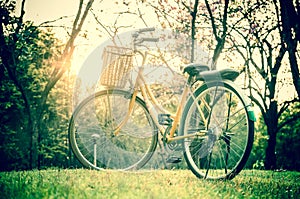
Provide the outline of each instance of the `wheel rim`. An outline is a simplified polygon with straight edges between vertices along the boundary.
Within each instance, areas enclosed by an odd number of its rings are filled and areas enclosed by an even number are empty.
[[[128,106],[129,101],[127,92],[114,91],[104,94],[102,93],[89,100],[78,107],[77,111],[75,111],[70,128],[71,135],[70,138],[72,148],[78,158],[85,166],[100,169],[104,168],[126,170],[137,169],[144,165],[151,156],[154,150],[154,146],[157,138],[153,129],[156,129],[152,125],[145,107],[140,102],[135,104],[134,109],[128,121],[122,128],[117,136],[113,135],[114,130],[123,118],[125,114],[125,110]]]
[[[199,177],[211,179],[219,179],[232,178],[241,168],[245,162],[245,159],[249,152],[249,143],[249,135],[250,123],[245,106],[240,97],[237,93],[226,87],[221,85],[215,87],[209,88],[200,93],[197,97],[196,101],[191,106],[186,116],[187,119],[184,128],[186,133],[193,133],[201,129],[208,131],[207,136],[184,140],[185,156],[192,171]]]

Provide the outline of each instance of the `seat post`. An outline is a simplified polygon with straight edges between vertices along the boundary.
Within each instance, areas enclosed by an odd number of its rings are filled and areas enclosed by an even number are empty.
[[[190,85],[188,86],[192,85],[193,81],[194,83],[194,77],[196,76],[189,74],[188,77],[187,81],[187,85]]]

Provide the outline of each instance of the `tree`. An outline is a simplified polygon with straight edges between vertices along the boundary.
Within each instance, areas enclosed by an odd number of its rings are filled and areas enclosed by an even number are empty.
[[[283,69],[283,66],[285,62],[285,54],[288,49],[280,39],[280,21],[276,19],[274,4],[270,1],[265,1],[249,2],[251,1],[241,4],[237,4],[236,9],[241,15],[241,20],[233,28],[233,34],[230,35],[231,44],[244,61],[244,71],[246,74],[248,82],[246,86],[249,91],[249,98],[259,107],[267,127],[268,137],[268,144],[266,148],[266,158],[264,163],[266,169],[276,169],[276,156],[275,152],[276,148],[276,138],[279,131],[284,125],[297,119],[295,116],[284,123],[278,120],[288,107],[298,99],[279,99],[280,93],[280,87],[284,87],[288,83],[288,79],[281,79],[280,75],[287,76],[288,72]]]
[[[93,4],[93,0],[89,0],[84,8],[84,1],[80,0],[77,14],[74,21],[72,31],[68,40],[60,53],[47,55],[40,52],[36,52],[32,49],[39,46],[38,40],[45,35],[47,36],[47,33],[43,34],[40,28],[35,26],[32,24],[23,22],[23,18],[25,14],[25,0],[22,0],[21,5],[21,13],[19,17],[13,17],[12,12],[15,8],[15,1],[6,0],[5,2],[1,2],[1,11],[0,25],[0,41],[1,49],[0,53],[1,61],[1,70],[7,72],[9,78],[16,87],[20,94],[24,103],[24,108],[27,121],[27,129],[30,134],[30,168],[37,168],[39,163],[38,156],[39,141],[43,116],[47,106],[46,103],[50,92],[58,81],[69,67],[71,57],[75,48],[74,43],[83,25],[89,10]],[[55,63],[48,65],[42,60],[40,60],[36,63],[32,60],[26,60],[32,55],[35,57],[41,56],[47,59],[49,57],[55,58]],[[36,77],[40,75],[40,69],[47,66],[51,69],[46,72],[49,72],[45,77],[38,82],[33,82],[29,80],[36,80]],[[28,74],[29,81],[25,81],[29,84],[24,83],[24,79],[22,79],[22,72],[29,72],[32,74]],[[50,46],[52,45],[47,43],[47,37],[39,40],[45,42],[41,45]]]

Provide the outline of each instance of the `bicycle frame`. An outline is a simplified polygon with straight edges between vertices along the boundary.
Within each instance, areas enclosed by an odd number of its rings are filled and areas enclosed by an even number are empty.
[[[167,113],[169,112],[159,107],[159,103],[156,99],[150,87],[147,83],[143,75],[143,67],[139,67],[137,77],[134,85],[134,90],[132,94],[127,113],[124,119],[118,126],[114,132],[114,135],[117,136],[120,130],[129,118],[132,112],[135,101],[138,94],[140,92],[146,105],[149,112],[155,124],[158,128],[162,136],[165,132],[165,127],[159,124],[158,119],[158,115],[150,107],[150,105],[155,105],[160,112]],[[188,94],[191,93],[191,88],[188,82],[185,84],[184,88],[179,105],[178,106],[175,114],[170,116],[173,120],[173,122],[168,136],[166,136],[166,142],[168,143],[190,137],[199,136],[204,136],[207,134],[207,130],[203,130],[190,134],[182,136],[175,136],[176,129],[180,122],[181,117],[183,108],[187,100]]]

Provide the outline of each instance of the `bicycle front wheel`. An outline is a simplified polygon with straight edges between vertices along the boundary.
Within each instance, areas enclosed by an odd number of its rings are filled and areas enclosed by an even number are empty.
[[[75,155],[84,166],[95,169],[106,169],[129,170],[138,169],[145,165],[151,157],[155,150],[157,142],[157,129],[145,105],[144,101],[137,97],[134,103],[132,111],[128,115],[129,105],[132,98],[132,94],[126,91],[120,90],[103,90],[87,98],[77,107],[72,116],[69,126],[69,138],[71,147]],[[116,134],[117,127],[119,129]],[[119,124],[124,123],[123,126]]]
[[[197,89],[189,99],[183,112],[181,128],[181,132],[185,135],[193,133],[198,135],[188,138],[183,141],[185,159],[189,167],[196,176],[200,178],[211,179],[231,179],[237,175],[243,168],[249,156],[252,147],[254,134],[254,122],[252,121],[248,111],[249,105],[245,103],[244,98],[231,84],[224,82],[212,82],[203,85]]]

